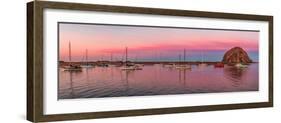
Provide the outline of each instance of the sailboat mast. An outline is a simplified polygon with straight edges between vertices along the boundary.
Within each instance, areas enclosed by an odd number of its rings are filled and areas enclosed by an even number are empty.
[[[88,66],[88,49],[86,49],[86,63]]]
[[[126,62],[125,60],[126,64],[127,66],[128,56],[128,48],[126,46]]]
[[[201,63],[203,63],[203,52],[201,50]]]
[[[184,58],[183,62],[185,62],[186,58],[186,50],[184,48]]]
[[[113,60],[113,54],[111,52],[110,57],[112,63]]]
[[[69,40],[69,62],[71,62],[71,44]]]

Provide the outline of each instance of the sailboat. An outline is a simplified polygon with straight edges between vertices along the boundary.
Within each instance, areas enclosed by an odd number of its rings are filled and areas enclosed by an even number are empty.
[[[122,67],[121,70],[142,70],[142,69],[139,65],[131,64],[133,63],[128,63],[128,48],[126,47],[125,51],[126,53],[126,57],[125,55],[126,59],[125,62],[125,66]]]
[[[138,63],[133,64],[138,68],[140,68],[144,66],[144,64]],[[135,61],[138,61],[138,55],[135,56]]]
[[[86,59],[85,57],[86,61],[86,63],[81,65],[82,68],[90,68],[95,67],[93,65],[88,63],[88,49],[86,49],[85,55]]]
[[[203,53],[201,51],[201,63],[199,65],[198,63],[198,67],[202,68],[207,66],[206,62],[205,64],[203,58]]]
[[[97,66],[100,67],[109,67],[108,63],[107,62],[103,60],[103,56],[102,54],[101,59],[100,61],[97,61]]]
[[[114,54],[110,53],[110,61],[109,66],[113,67],[117,65],[113,64],[113,55]]]
[[[81,71],[81,66],[80,65],[76,65],[72,64],[71,59],[71,44],[69,41],[69,64],[63,67],[64,71]]]
[[[175,66],[176,69],[184,70],[187,69],[191,69],[191,65],[187,64],[183,63],[185,64],[180,64]],[[186,52],[185,48],[184,50],[184,58],[183,62],[185,62]],[[179,55],[179,60],[181,60],[181,55]]]
[[[236,66],[234,67],[241,68],[247,68],[249,66],[239,63],[238,63],[234,65]]]
[[[176,66],[174,63],[167,63],[169,64],[164,64],[163,67],[170,68],[172,68]]]

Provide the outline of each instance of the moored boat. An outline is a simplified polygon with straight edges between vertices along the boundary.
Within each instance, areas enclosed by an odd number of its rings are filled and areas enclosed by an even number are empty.
[[[78,65],[72,64],[71,59],[72,61],[71,56],[71,44],[69,41],[69,64],[67,65],[62,67],[64,71],[81,71],[82,69],[80,65]]]
[[[181,55],[179,55],[179,59],[180,63],[179,64],[174,66],[176,69],[182,70],[191,69],[191,65],[185,63],[186,55],[186,51],[184,48],[184,53],[183,57],[184,55],[183,63],[181,63]]]
[[[167,68],[171,68],[175,67],[175,64],[174,63],[171,63],[167,64],[163,64],[163,67]]]
[[[238,63],[234,65],[236,66],[234,67],[241,68],[247,68],[249,66],[239,63]]]
[[[188,69],[191,69],[191,65],[178,65],[174,68],[182,70]]]
[[[120,69],[122,70],[142,70],[142,68],[136,65],[132,66],[125,66]]]
[[[207,66],[206,62],[205,64],[204,61],[204,57],[202,51],[201,53],[201,63],[198,64],[199,69],[200,68],[203,68]]]
[[[109,67],[109,65],[105,63],[98,63],[97,66],[100,67]]]
[[[64,66],[62,67],[64,71],[81,71],[81,69],[82,71],[81,66],[77,65],[66,65],[68,66]]]
[[[213,65],[215,66],[213,67],[218,68],[224,68],[224,63],[220,62],[217,63]]]
[[[142,65],[135,64],[131,63],[128,63],[128,49],[126,46],[126,56],[125,65],[120,69],[123,70],[142,70]]]
[[[200,68],[203,68],[207,66],[207,64],[205,63],[202,63],[198,64],[199,69]]]
[[[88,51],[87,48],[85,54],[86,60],[85,64],[82,64],[81,67],[84,68],[93,68],[95,66],[93,65],[88,63]]]

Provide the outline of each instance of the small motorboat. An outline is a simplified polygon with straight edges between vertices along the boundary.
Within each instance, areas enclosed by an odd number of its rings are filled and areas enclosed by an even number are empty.
[[[224,63],[219,62],[219,63],[214,64],[214,67],[217,68],[224,68]]]

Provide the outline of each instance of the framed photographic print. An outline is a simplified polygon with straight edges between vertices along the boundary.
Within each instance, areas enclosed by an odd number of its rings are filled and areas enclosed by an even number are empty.
[[[27,3],[27,111],[27,120],[35,122],[42,122],[114,117],[177,113],[235,109],[269,107],[273,107],[273,17],[265,15],[256,15],[210,12],[179,10],[147,8],[86,4],[38,1]]]

